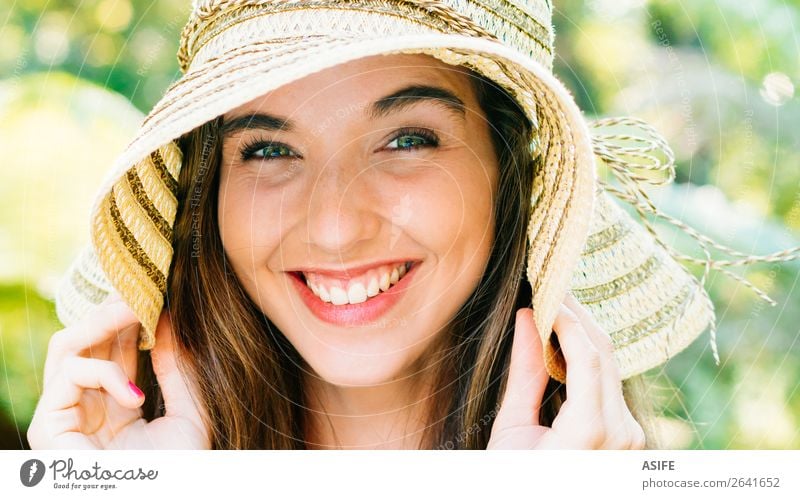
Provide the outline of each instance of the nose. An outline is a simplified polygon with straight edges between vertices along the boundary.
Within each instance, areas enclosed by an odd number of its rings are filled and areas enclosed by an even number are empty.
[[[307,244],[315,247],[319,252],[335,255],[337,259],[346,259],[359,253],[359,246],[379,236],[381,224],[380,201],[377,197],[377,187],[371,177],[369,167],[354,164],[342,165],[348,159],[339,157],[333,160],[320,170],[320,174],[309,190],[307,209]]]

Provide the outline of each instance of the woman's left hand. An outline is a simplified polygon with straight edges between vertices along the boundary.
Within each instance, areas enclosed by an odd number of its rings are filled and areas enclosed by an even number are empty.
[[[553,328],[557,335],[567,364],[567,397],[551,427],[539,425],[540,406],[549,377],[543,362],[542,343],[530,308],[520,309],[517,313],[507,385],[501,406],[492,429],[487,449],[644,449],[645,439],[643,430],[633,417],[624,401],[619,370],[613,358],[613,349],[609,336],[602,331],[588,312],[572,295],[568,295],[557,316]]]

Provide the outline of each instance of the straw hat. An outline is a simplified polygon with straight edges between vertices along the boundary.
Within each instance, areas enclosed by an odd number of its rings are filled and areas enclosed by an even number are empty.
[[[598,323],[611,337],[623,379],[665,362],[692,342],[707,327],[715,323],[713,307],[700,282],[675,260],[679,256],[660,241],[646,218],[643,225],[634,221],[609,194],[627,200],[640,214],[657,213],[640,186],[654,177],[640,171],[653,170],[661,183],[672,180],[673,154],[657,133],[640,121],[628,119],[588,123],[561,82],[552,75],[553,50],[552,7],[550,0],[352,0],[197,0],[182,34],[178,55],[183,77],[175,82],[147,116],[135,138],[119,156],[102,184],[92,210],[91,241],[68,271],[56,294],[57,315],[66,326],[77,321],[115,288],[142,321],[139,349],[153,348],[155,327],[162,309],[173,250],[171,243],[182,154],[174,139],[229,110],[279,87],[327,67],[370,55],[394,53],[425,53],[451,65],[464,65],[499,83],[515,97],[537,128],[531,143],[543,157],[543,168],[535,174],[531,196],[533,212],[528,228],[527,278],[533,291],[532,306],[545,349],[547,369],[554,378],[565,381],[565,361],[551,340],[553,321],[568,290],[592,312]],[[596,172],[598,157],[617,175],[620,187],[598,181]],[[717,263],[706,258],[706,271]]]

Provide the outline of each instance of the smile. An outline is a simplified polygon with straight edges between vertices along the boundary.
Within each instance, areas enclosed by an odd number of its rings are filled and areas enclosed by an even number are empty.
[[[325,302],[336,305],[355,304],[364,302],[368,299],[388,290],[402,278],[413,263],[406,262],[391,266],[385,265],[372,269],[357,277],[347,280],[332,278],[323,274],[302,272],[306,284],[316,296]]]
[[[416,271],[419,262],[408,261],[395,264],[378,266],[347,278],[340,276],[335,277],[324,273],[299,271],[289,272],[291,279],[305,304],[316,317],[326,322],[338,325],[364,325],[376,320],[387,311],[400,299]]]

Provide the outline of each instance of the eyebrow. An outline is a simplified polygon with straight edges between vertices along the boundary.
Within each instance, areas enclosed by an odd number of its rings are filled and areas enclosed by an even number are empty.
[[[422,102],[431,102],[442,107],[462,120],[466,118],[466,107],[463,101],[451,91],[441,87],[426,85],[410,85],[383,97],[372,103],[367,114],[370,119],[377,119]],[[235,117],[223,123],[221,130],[223,137],[231,135],[242,130],[251,129],[259,129],[290,132],[297,129],[296,124],[288,118],[261,113],[254,113]]]
[[[463,119],[466,115],[465,105],[463,101],[452,92],[444,88],[426,85],[412,85],[403,88],[391,94],[381,98],[373,103],[368,114],[373,119],[384,117],[389,114],[421,102],[432,102]]]

